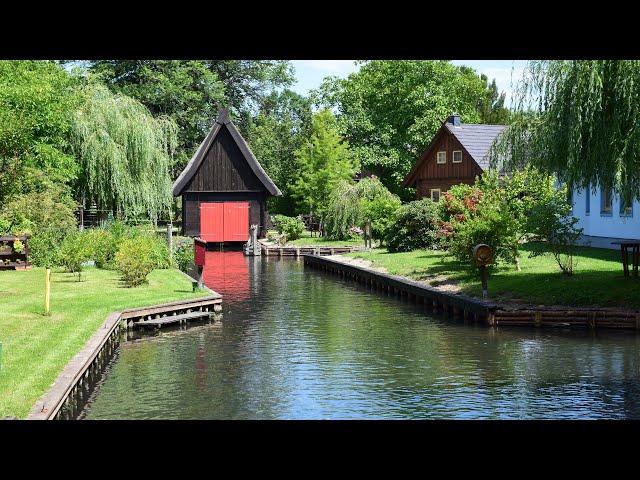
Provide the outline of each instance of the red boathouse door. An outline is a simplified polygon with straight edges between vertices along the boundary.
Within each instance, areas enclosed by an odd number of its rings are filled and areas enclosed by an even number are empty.
[[[249,240],[248,225],[249,202],[200,202],[200,237],[207,242],[245,242]]]

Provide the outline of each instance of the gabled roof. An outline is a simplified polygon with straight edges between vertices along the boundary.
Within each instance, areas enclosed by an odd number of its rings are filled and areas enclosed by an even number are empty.
[[[172,192],[174,196],[179,196],[200,167],[210,147],[223,126],[225,126],[228,130],[253,172],[272,196],[280,196],[281,192],[264,170],[235,126],[228,117],[228,113],[226,109],[221,109],[213,126],[184,169],[175,181],[172,188]]]
[[[447,122],[444,125],[458,140],[480,167],[485,171],[489,166],[489,150],[496,139],[502,132],[505,128],[505,125],[473,124],[462,124],[455,126]]]
[[[402,183],[402,187],[407,187],[412,184],[415,176],[423,163],[429,152],[436,144],[436,140],[444,129],[455,136],[462,146],[483,171],[490,167],[489,150],[496,139],[503,131],[507,127],[503,125],[475,124],[464,124],[454,125],[448,121],[445,121],[433,138],[430,144],[405,178]]]

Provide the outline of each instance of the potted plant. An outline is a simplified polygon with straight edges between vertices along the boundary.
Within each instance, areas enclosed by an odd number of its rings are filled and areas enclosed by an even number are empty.
[[[11,246],[6,241],[2,241],[1,243],[0,241],[0,254],[7,253],[11,253],[12,251]]]
[[[13,248],[14,252],[18,253],[22,253],[24,250],[24,245],[22,241],[20,240],[15,240],[13,243]]]

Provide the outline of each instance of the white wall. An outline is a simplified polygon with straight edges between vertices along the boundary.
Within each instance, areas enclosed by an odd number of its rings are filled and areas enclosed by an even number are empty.
[[[573,215],[580,220],[577,226],[584,229],[583,234],[591,236],[602,237],[632,239],[640,239],[640,202],[635,201],[633,205],[633,210],[632,217],[620,216],[620,198],[614,194],[612,210],[611,214],[601,214],[601,191],[598,187],[594,193],[592,190],[586,191],[573,190]],[[586,195],[590,195],[590,213],[586,215]]]

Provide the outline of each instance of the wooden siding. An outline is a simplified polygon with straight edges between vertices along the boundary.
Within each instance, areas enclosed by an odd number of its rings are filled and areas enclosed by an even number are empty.
[[[197,171],[187,186],[185,192],[239,191],[264,191],[265,187],[251,170],[239,148],[233,139],[227,127],[223,125],[210,147]]]
[[[430,149],[426,151],[418,161],[421,165],[416,174],[415,179],[416,194],[417,198],[430,197],[430,190],[437,187],[443,192],[447,190],[452,186],[460,183],[473,184],[476,176],[481,174],[482,170],[454,136],[443,127],[437,135],[436,140]],[[437,164],[436,159],[437,151],[447,151],[446,164]],[[453,152],[458,150],[462,151],[462,163],[453,163]]]

